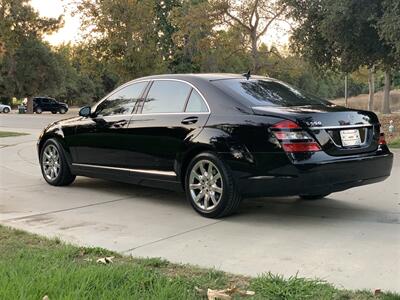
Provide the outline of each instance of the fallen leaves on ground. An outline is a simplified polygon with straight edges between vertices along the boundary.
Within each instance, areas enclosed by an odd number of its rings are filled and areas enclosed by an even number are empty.
[[[113,259],[116,257],[112,256],[110,257],[106,257],[97,259],[96,263],[97,261],[97,263],[106,264],[113,263]]]
[[[201,288],[195,287],[196,291],[202,294],[206,294],[208,299],[209,300],[231,300],[233,295],[237,294],[243,296],[251,296],[255,295],[255,291],[244,291],[234,286],[221,290],[217,290],[207,289],[207,292]]]

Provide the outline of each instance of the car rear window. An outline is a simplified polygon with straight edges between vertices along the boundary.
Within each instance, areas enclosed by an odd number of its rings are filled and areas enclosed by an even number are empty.
[[[282,82],[274,80],[264,79],[252,79],[248,80],[244,79],[226,79],[222,80],[218,80],[212,81],[213,84],[228,94],[234,96],[234,97],[247,102],[254,106],[265,106],[269,105],[286,107],[291,106],[299,106],[321,104],[326,105],[328,102],[306,93]]]

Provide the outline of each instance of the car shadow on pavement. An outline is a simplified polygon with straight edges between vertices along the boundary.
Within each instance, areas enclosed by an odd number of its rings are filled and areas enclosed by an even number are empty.
[[[400,215],[397,213],[376,210],[363,206],[363,202],[349,202],[341,199],[341,193],[319,200],[309,201],[302,200],[297,197],[280,197],[244,199],[238,213],[232,216],[222,219],[231,222],[252,222],[263,223],[270,222],[269,217],[278,217],[287,220],[295,218],[298,223],[303,218],[345,220],[349,221],[400,224]],[[184,192],[176,192],[135,185],[97,179],[83,178],[79,177],[71,187],[75,188],[95,190],[102,193],[116,194],[126,196],[128,201],[151,201],[151,205],[164,206],[168,209],[175,207],[192,213],[192,209],[186,200]]]

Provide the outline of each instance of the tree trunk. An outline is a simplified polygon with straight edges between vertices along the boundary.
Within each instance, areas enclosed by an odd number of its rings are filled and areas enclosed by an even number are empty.
[[[33,114],[33,99],[32,97],[28,97],[27,106],[27,114]]]
[[[345,75],[345,92],[344,90],[345,98],[345,107],[348,107],[348,75]]]
[[[390,98],[391,80],[391,75],[389,70],[385,70],[385,80],[384,91],[383,108],[382,110],[383,114],[389,114],[391,113],[390,106]]]
[[[254,71],[253,69],[254,74],[258,74],[258,73],[260,70],[259,56],[257,44],[257,32],[255,31],[254,30],[251,34],[251,44],[252,50],[253,65]]]
[[[373,66],[370,70],[369,68],[368,76],[369,92],[368,109],[369,111],[373,111],[374,109],[374,101],[375,85],[374,68]]]

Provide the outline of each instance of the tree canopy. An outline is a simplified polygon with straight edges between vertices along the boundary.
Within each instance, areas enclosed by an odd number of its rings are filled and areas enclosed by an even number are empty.
[[[101,0],[76,0],[72,9],[81,20],[82,39],[79,43],[53,46],[44,41],[44,35],[52,33],[63,26],[63,18],[43,18],[32,7],[29,0],[0,0],[0,95],[1,99],[39,95],[52,96],[73,104],[87,103],[98,100],[118,85],[129,80],[151,74],[166,73],[219,72],[243,73],[250,70],[254,73],[271,76],[291,83],[309,92],[328,99],[343,96],[342,73],[354,74],[350,77],[350,94],[365,92],[368,88],[365,78],[355,73],[377,65],[377,85],[379,89],[383,84],[383,71],[388,68],[397,71],[400,55],[399,32],[400,6],[397,0],[318,0],[314,1],[294,0],[255,0],[245,1],[223,0]],[[273,32],[272,28],[284,22],[294,23],[294,27],[290,49],[277,48],[270,42]],[[394,83],[399,82],[400,76],[394,76]]]

